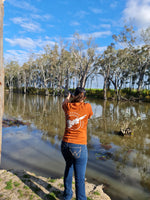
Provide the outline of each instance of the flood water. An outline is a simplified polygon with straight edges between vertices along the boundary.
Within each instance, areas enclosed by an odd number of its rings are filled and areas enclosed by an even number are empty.
[[[105,186],[104,191],[110,196],[112,200],[150,200],[150,103],[119,102],[121,103],[99,100],[89,99],[85,101],[91,103],[94,114],[88,125],[88,146],[89,156],[86,175],[87,180],[96,184],[102,184]],[[27,123],[27,125],[23,126],[3,128],[2,143],[2,155],[1,168],[10,169],[24,169],[35,173],[39,175],[50,177],[62,177],[65,165],[60,149],[61,140],[63,136],[65,125],[64,113],[61,107],[61,104],[64,98],[56,97],[50,97],[15,94],[5,94],[5,113],[4,117],[19,119]],[[117,134],[121,127],[127,127],[128,125],[131,129],[134,135],[123,137]]]

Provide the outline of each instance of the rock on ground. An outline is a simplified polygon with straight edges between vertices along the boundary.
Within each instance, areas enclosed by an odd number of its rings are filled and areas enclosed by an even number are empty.
[[[63,200],[63,192],[64,188],[63,183],[63,178],[59,179],[46,178],[41,176],[36,176],[35,174],[22,170],[0,170],[0,200],[53,200]],[[103,192],[103,185],[97,186],[93,184],[86,182],[86,193],[88,198],[86,199],[91,200],[111,200],[110,197]],[[72,200],[75,200],[75,183],[73,179],[73,192],[74,192]]]

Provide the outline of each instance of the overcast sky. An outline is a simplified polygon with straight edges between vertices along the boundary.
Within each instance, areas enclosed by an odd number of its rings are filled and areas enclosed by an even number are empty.
[[[106,46],[113,42],[112,35],[119,33],[123,26],[125,21],[131,20],[129,21],[138,29],[144,28],[150,25],[150,0],[25,0],[5,0],[4,5],[4,58],[6,61],[13,59],[17,60],[21,63],[26,61],[31,53],[35,53],[42,52],[43,47],[47,44],[52,46],[61,39],[70,40],[75,32],[78,32],[85,41],[89,35],[92,35],[95,39],[100,51],[106,48]]]

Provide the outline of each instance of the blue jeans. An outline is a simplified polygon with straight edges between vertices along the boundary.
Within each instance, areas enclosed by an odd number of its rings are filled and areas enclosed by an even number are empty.
[[[85,192],[85,175],[87,162],[88,156],[87,145],[82,145],[78,144],[68,143],[62,141],[61,147],[61,151],[66,162],[66,165],[64,175],[64,200],[71,200],[73,194],[72,189],[72,181],[73,173],[74,171],[75,178],[76,196],[76,200],[87,200]]]

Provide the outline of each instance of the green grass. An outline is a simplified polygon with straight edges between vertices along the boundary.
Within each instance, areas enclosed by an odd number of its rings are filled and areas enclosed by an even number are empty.
[[[87,200],[94,200],[92,198],[88,197],[87,196]]]
[[[29,199],[32,200],[34,199],[34,195],[32,195],[34,194],[30,195]]]
[[[22,198],[23,196],[23,191],[19,189],[18,191],[19,195],[18,199],[19,198]]]
[[[6,182],[6,187],[5,188],[6,190],[10,190],[14,188],[13,187],[12,180],[8,180],[10,181]]]
[[[56,200],[56,196],[54,192],[52,192],[46,195],[44,196],[49,200]]]
[[[54,179],[49,178],[48,182],[49,182],[53,183],[57,181]]]
[[[0,179],[0,183],[2,181],[1,177]]]
[[[23,188],[27,190],[29,189],[29,187],[25,185]]]
[[[21,184],[19,183],[16,181],[13,183],[15,187],[17,187]]]
[[[95,195],[99,195],[101,194],[97,191],[94,191],[93,194]]]
[[[65,187],[64,186],[64,184],[60,183],[57,185],[61,188]]]

